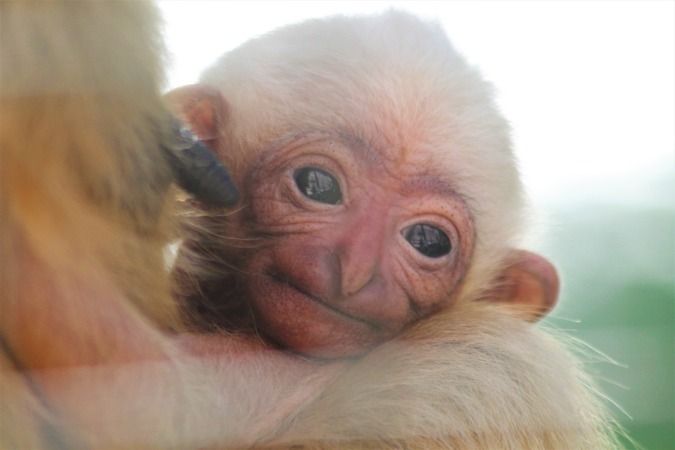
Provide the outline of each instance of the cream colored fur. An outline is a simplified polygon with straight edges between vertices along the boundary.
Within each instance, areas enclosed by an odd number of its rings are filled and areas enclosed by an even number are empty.
[[[404,337],[381,346],[345,372],[319,399],[299,413],[291,422],[282,438],[297,442],[318,442],[311,448],[456,449],[579,449],[596,450],[618,448],[612,425],[591,382],[574,356],[550,335],[493,305],[476,302],[462,305],[419,324]]]

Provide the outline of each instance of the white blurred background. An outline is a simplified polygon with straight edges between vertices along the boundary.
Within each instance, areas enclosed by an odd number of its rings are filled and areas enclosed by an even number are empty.
[[[526,181],[535,199],[605,195],[616,201],[669,201],[675,194],[653,191],[649,187],[654,178],[672,176],[675,166],[675,5],[669,1],[599,1],[595,2],[567,1],[460,1],[442,2],[294,1],[173,1],[160,2],[166,21],[166,36],[171,55],[168,88],[197,81],[200,72],[222,54],[249,39],[277,27],[309,18],[337,14],[357,14],[372,13],[394,7],[440,22],[457,48],[496,85],[502,109],[513,125],[515,142]]]
[[[223,53],[256,36],[277,27],[305,19],[336,14],[365,14],[395,7],[441,23],[455,45],[497,88],[499,105],[512,124],[514,141],[525,181],[536,210],[545,217],[549,229],[545,239],[533,241],[534,247],[554,259],[564,279],[562,303],[548,323],[566,330],[613,357],[619,364],[602,363],[603,358],[589,356],[590,370],[596,372],[602,388],[626,413],[616,410],[618,419],[644,448],[658,450],[675,448],[675,235],[675,1],[456,1],[438,2],[298,1],[168,1],[159,2],[166,21],[166,38],[171,58],[167,89],[196,82],[201,71]]]

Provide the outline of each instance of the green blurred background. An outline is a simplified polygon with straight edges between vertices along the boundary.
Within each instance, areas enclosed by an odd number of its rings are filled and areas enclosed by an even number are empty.
[[[548,208],[553,227],[540,249],[558,264],[563,280],[562,301],[547,323],[560,329],[564,329],[614,360],[613,364],[596,355],[587,357],[587,368],[595,375],[600,387],[618,406],[612,407],[616,416],[631,437],[644,448],[658,450],[675,449],[675,209],[667,204],[649,206],[623,205],[583,202],[579,204]],[[675,183],[662,183],[671,196],[675,197]]]

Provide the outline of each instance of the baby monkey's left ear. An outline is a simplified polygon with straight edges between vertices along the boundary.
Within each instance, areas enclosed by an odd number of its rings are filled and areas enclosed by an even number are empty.
[[[559,279],[555,267],[545,258],[534,253],[522,250],[513,250],[506,267],[499,278],[496,288],[491,294],[490,299],[499,302],[511,305],[524,315],[527,320],[534,321],[541,319],[553,309],[557,302],[559,291]]]
[[[217,143],[219,127],[226,123],[228,112],[228,106],[226,101],[218,90],[212,87],[200,84],[193,84],[174,89],[165,94],[164,98],[173,112],[190,127],[191,131],[203,142],[216,152],[218,149]]]
[[[172,120],[172,133],[165,143],[164,147],[177,184],[204,204],[216,207],[232,207],[238,200],[239,194],[228,172],[219,160],[218,129],[226,120],[227,105],[219,92],[211,87],[200,85],[190,85],[172,91],[164,96],[169,108],[181,121]]]

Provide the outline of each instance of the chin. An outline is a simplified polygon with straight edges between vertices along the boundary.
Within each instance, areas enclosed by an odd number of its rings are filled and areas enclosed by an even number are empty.
[[[352,317],[288,284],[269,275],[264,275],[249,284],[249,300],[254,312],[256,327],[261,334],[283,348],[310,357],[330,359],[352,357],[363,354],[379,342],[382,338],[376,327],[363,320]]]

